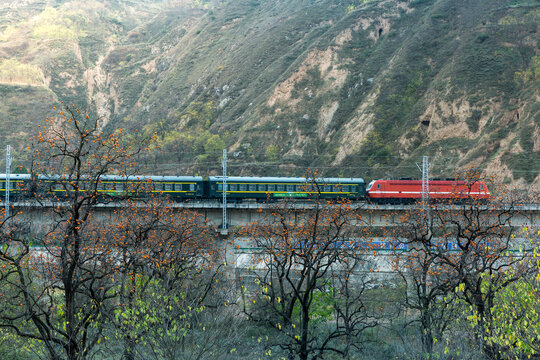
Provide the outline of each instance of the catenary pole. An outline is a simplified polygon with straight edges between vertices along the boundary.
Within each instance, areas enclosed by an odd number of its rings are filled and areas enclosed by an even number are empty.
[[[427,156],[423,156],[422,161],[422,166],[420,166],[417,162],[417,167],[421,170],[422,174],[422,211],[425,215],[426,213],[426,209],[428,209],[427,204],[429,201],[429,157]]]
[[[227,150],[223,148],[222,165],[223,169],[222,190],[222,197],[223,195],[222,204],[222,228],[224,232],[228,228],[227,223]]]
[[[423,156],[422,167],[422,196],[423,208],[425,211],[426,203],[429,199],[429,163],[428,156]]]
[[[6,150],[6,174],[5,195],[5,219],[8,219],[10,215],[10,180],[11,158],[11,154],[10,156],[11,149],[10,145],[7,145]]]

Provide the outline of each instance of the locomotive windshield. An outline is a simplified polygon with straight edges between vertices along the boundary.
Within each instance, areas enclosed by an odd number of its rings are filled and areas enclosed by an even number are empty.
[[[373,181],[371,181],[368,185],[366,190],[369,191],[373,185],[375,181],[374,179]]]

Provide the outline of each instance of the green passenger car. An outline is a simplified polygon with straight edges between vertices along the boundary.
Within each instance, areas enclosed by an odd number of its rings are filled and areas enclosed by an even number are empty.
[[[361,178],[323,178],[311,180],[299,177],[228,177],[226,187],[227,197],[232,200],[255,199],[259,201],[263,201],[268,200],[272,201],[285,198],[304,199],[311,198],[332,199],[344,199],[359,200],[365,198],[365,181]],[[223,181],[221,177],[209,177],[209,198],[221,198],[223,194]]]
[[[77,186],[80,192],[96,190],[98,194],[103,195],[102,199],[121,198],[127,196],[146,197],[150,194],[161,196],[167,196],[174,200],[179,201],[204,197],[204,187],[203,178],[199,176],[149,176],[141,175],[125,177],[127,176],[105,175],[101,176],[98,183],[84,178],[77,182],[70,181],[66,176],[54,175],[40,175],[31,179],[30,174],[11,174],[10,179],[10,196],[13,201],[30,199],[38,194],[43,198],[56,199],[60,200]],[[6,190],[6,174],[0,174],[0,197],[5,198]],[[94,185],[97,189],[89,189]]]

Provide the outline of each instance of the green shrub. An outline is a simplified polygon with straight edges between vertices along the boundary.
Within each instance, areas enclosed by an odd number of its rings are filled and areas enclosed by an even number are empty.
[[[466,119],[466,123],[468,127],[471,132],[476,133],[478,130],[479,126],[479,122],[482,116],[482,111],[478,110],[473,110],[471,116]]]

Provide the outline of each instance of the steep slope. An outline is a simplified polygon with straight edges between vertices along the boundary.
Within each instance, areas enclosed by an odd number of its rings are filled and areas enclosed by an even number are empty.
[[[109,74],[103,60],[131,36],[131,31],[142,23],[152,21],[170,6],[174,9],[185,6],[186,1],[138,0],[131,1],[123,0],[90,1],[76,0],[71,1],[55,0],[5,0],[0,3],[0,109],[0,137],[3,143],[10,143],[15,146],[15,157],[21,159],[27,144],[28,134],[32,132],[35,123],[45,117],[53,105],[61,101],[75,104],[101,117],[104,123],[108,122],[115,108],[110,105],[121,101],[114,88],[109,87]]]
[[[147,7],[142,1],[127,2],[55,1],[28,1],[26,6],[10,7],[11,15],[2,18],[15,19],[24,15],[60,16],[61,31],[40,29],[41,22],[15,22],[1,30],[0,55],[8,69],[18,68],[26,83],[9,71],[10,81],[0,67],[2,97],[6,94],[8,110],[0,124],[14,124],[14,112],[21,111],[31,120],[57,98],[91,105],[107,126],[158,134],[163,153],[151,160],[160,164],[154,171],[173,173],[218,171],[221,149],[226,146],[232,156],[231,171],[235,174],[303,174],[307,168],[317,168],[327,175],[378,177],[420,176],[415,164],[422,155],[429,155],[433,161],[432,173],[441,178],[472,165],[509,182],[540,183],[540,120],[539,89],[540,59],[539,46],[540,2],[536,0],[383,0],[363,1],[305,0],[156,1]],[[18,92],[29,92],[20,107]],[[48,39],[50,33],[61,34],[61,39]]]
[[[376,176],[418,176],[416,163],[422,154],[431,155],[434,162],[433,173],[442,177],[470,165],[505,176],[506,182],[521,178],[532,182],[539,174],[538,113],[538,3],[507,1],[426,1],[371,1],[351,9],[348,2],[324,1],[235,1],[222,4],[196,22],[175,45],[158,57],[154,65],[161,66],[141,89],[140,96],[119,113],[129,124],[147,123],[146,130],[160,134],[164,150],[163,161],[197,168],[218,167],[219,149],[226,144],[239,164],[238,172],[300,174],[308,167],[321,169],[329,174]]]

